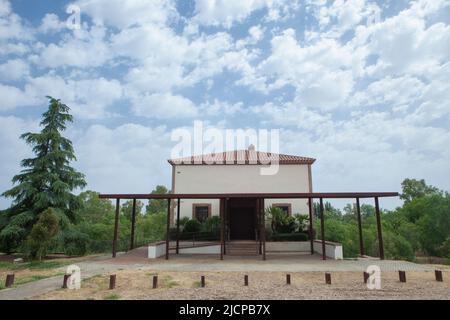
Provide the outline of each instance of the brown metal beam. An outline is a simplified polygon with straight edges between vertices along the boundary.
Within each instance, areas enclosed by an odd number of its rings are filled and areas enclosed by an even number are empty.
[[[351,198],[395,197],[399,195],[398,192],[334,192],[332,193],[222,193],[190,194],[100,194],[99,197],[109,199],[188,199],[209,199],[232,198],[263,198],[267,199],[280,198],[300,198],[304,199],[311,198],[326,198],[330,199]]]
[[[176,254],[179,254],[179,241],[180,223],[180,198],[178,198],[177,201],[177,217],[176,234]]]
[[[114,231],[112,249],[112,257],[115,258],[116,256],[117,249],[118,231],[119,218],[120,208],[120,200],[118,197],[116,200],[115,223],[114,226]]]
[[[313,199],[311,198],[308,199],[309,215],[309,225],[310,235],[309,233],[310,239],[310,250],[311,254],[314,254],[314,239],[313,220]]]
[[[364,250],[364,246],[362,228],[362,224],[360,206],[360,199],[358,198],[356,198],[356,209],[358,225],[359,235],[360,253],[361,257],[365,255]]]
[[[324,213],[323,198],[320,198],[320,206],[321,224],[321,231],[322,249],[322,259],[325,260],[326,260],[326,254],[325,237],[324,222],[325,220]]]
[[[135,232],[136,214],[136,199],[133,199],[132,208],[132,217],[131,226],[130,245],[130,250],[132,250],[134,249],[135,241]]]
[[[383,244],[382,231],[381,218],[379,206],[379,201],[378,197],[375,197],[375,209],[377,224],[378,239],[379,249],[379,255],[381,260],[384,260],[385,256],[384,255],[384,248]]]
[[[167,215],[166,234],[166,248],[165,259],[168,260],[169,258],[169,250],[170,232],[170,209],[171,199],[167,199]]]

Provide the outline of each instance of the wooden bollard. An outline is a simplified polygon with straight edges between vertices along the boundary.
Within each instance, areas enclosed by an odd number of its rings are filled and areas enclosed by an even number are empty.
[[[7,274],[5,283],[5,287],[7,288],[11,288],[14,284],[15,275],[13,274]]]
[[[363,279],[365,284],[367,284],[367,282],[369,278],[369,274],[366,272],[364,272],[363,275]]]
[[[67,289],[68,288],[67,283],[70,276],[71,275],[65,274],[63,278],[63,283],[62,287],[63,289]]]
[[[248,275],[244,275],[244,286],[248,286]]]
[[[399,281],[405,283],[406,281],[406,272],[404,271],[399,271]]]
[[[115,275],[110,275],[109,288],[111,290],[115,289],[116,285],[116,275],[114,274]]]
[[[329,273],[325,273],[325,280],[326,284],[331,285],[331,274]]]
[[[288,274],[286,276],[286,284],[289,285],[291,284],[291,276],[292,275]]]
[[[205,276],[201,276],[201,287],[205,287]]]
[[[436,281],[440,282],[444,282],[443,281],[442,271],[440,270],[435,270],[435,277]]]
[[[158,276],[156,275],[153,276],[153,281],[152,288],[155,289],[158,287]]]

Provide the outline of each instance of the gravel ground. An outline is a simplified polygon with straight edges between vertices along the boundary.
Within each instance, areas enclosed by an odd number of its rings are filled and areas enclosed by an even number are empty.
[[[185,271],[181,272],[141,270],[122,270],[115,272],[117,276],[117,285],[115,290],[108,290],[109,278],[108,274],[83,281],[81,290],[56,290],[34,298],[35,299],[177,299],[207,300],[212,299],[320,299],[450,299],[450,272],[444,270],[444,282],[436,282],[434,278],[434,272],[407,272],[407,283],[399,283],[397,272],[382,272],[381,290],[369,290],[363,282],[362,272],[332,272],[332,285],[325,285],[324,272],[311,272],[291,273],[291,285],[285,285],[286,273],[282,272],[200,272]],[[151,289],[152,277],[157,273],[159,280],[159,289]],[[199,288],[200,275],[206,276],[206,288]],[[249,275],[249,287],[244,287],[244,273]]]

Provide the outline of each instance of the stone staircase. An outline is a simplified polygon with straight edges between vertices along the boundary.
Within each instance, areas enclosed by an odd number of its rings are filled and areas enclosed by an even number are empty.
[[[254,256],[259,255],[259,251],[258,248],[259,242],[254,240],[234,240],[232,241],[228,241],[226,244],[226,255],[235,256]]]

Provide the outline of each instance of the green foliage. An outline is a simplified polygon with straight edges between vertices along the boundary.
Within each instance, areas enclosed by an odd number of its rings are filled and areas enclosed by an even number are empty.
[[[61,241],[62,241],[64,253],[70,256],[80,256],[85,255],[88,251],[90,240],[88,235],[79,231],[75,229],[73,230],[68,230],[63,233]]]
[[[129,200],[127,201],[121,205],[121,212],[127,219],[131,221],[132,219],[133,205],[133,201],[131,200]],[[136,203],[136,216],[140,215],[144,206],[144,203],[141,201],[137,200]]]
[[[296,225],[299,232],[308,231],[309,229],[309,217],[305,215],[301,214],[295,214],[294,216]]]
[[[295,231],[296,227],[296,220],[294,217],[287,215],[280,207],[272,206],[266,209],[267,218],[270,220],[271,225],[271,229],[273,233],[290,233]]]
[[[167,212],[167,200],[163,199],[150,199],[147,206],[146,207],[146,213],[149,214],[154,214],[163,212]],[[166,194],[170,192],[165,186],[159,185],[150,193],[153,194]]]
[[[270,238],[271,241],[305,241],[309,240],[309,236],[307,235],[309,234],[296,232],[297,233],[280,233],[272,234]]]
[[[220,229],[220,218],[217,216],[211,216],[213,217],[208,217],[201,225],[200,231],[203,232],[212,232]]]
[[[64,226],[68,221],[75,222],[76,218],[75,213],[80,206],[78,198],[72,194],[72,190],[86,186],[84,176],[70,166],[70,162],[76,159],[71,141],[61,135],[66,128],[66,123],[73,121],[72,117],[69,113],[69,107],[52,97],[48,97],[50,102],[48,110],[43,114],[40,124],[43,128],[39,133],[24,133],[21,137],[31,147],[35,157],[22,160],[21,165],[24,169],[12,179],[14,185],[12,189],[6,191],[2,195],[12,199],[12,206],[7,210],[0,212],[1,229],[0,236],[1,247],[8,252],[17,249],[29,235],[33,227],[39,218],[40,213],[49,208],[54,208],[55,213],[59,218],[59,222]],[[34,235],[37,236],[37,228]]]
[[[180,219],[180,226],[182,229],[185,225],[190,219],[189,217],[184,217]]]
[[[37,259],[40,261],[45,256],[53,238],[59,231],[59,224],[58,219],[50,208],[41,213],[38,221],[33,227],[26,241],[26,248],[28,255],[31,259]]]
[[[402,192],[400,195],[400,199],[404,200],[405,204],[406,204],[417,198],[419,198],[440,193],[439,189],[435,187],[427,185],[424,179],[419,180],[413,179],[405,179],[402,183]]]
[[[192,220],[187,221],[183,229],[183,232],[186,233],[191,233],[200,232],[201,228],[201,224],[198,220],[194,219],[190,219]]]

